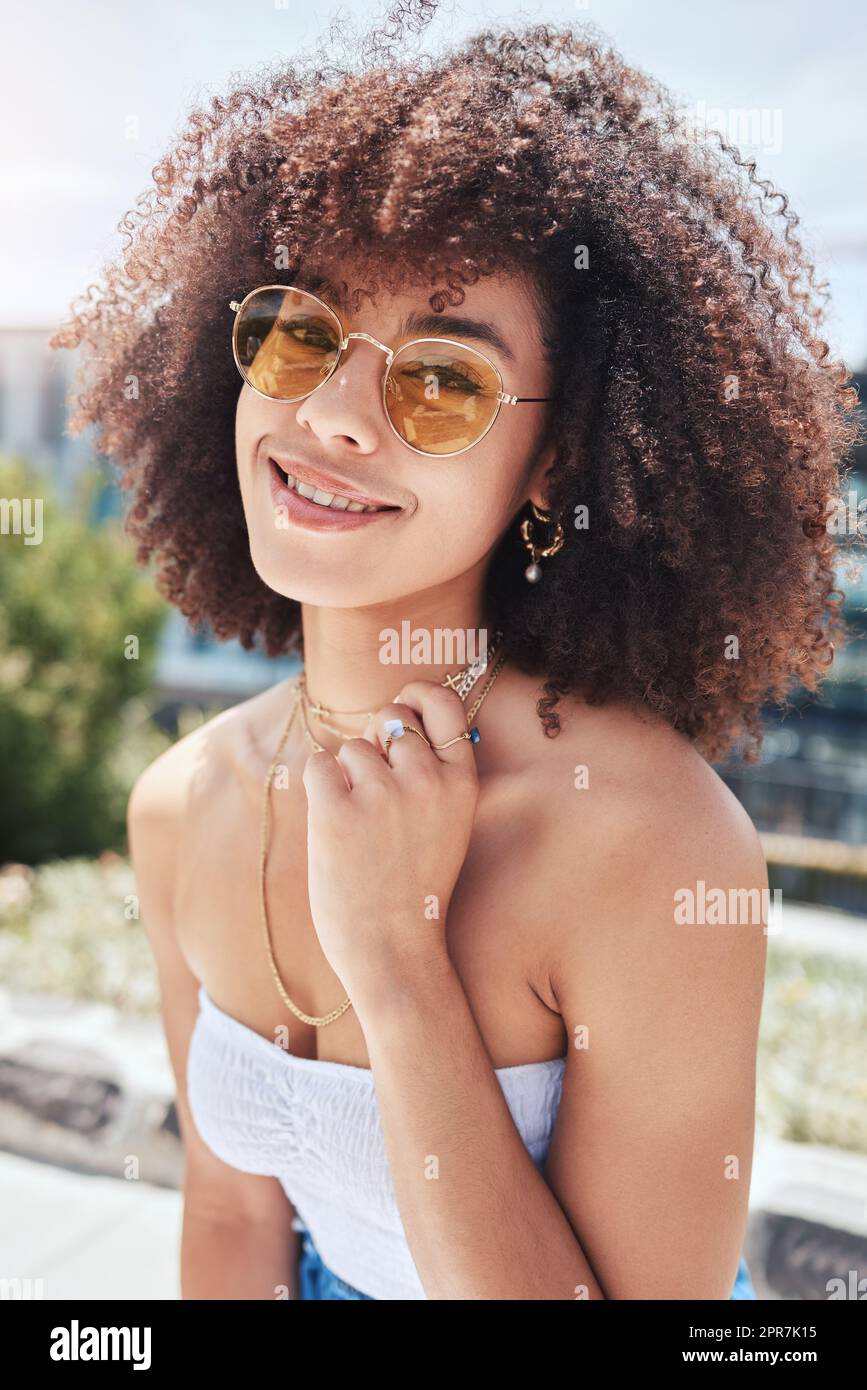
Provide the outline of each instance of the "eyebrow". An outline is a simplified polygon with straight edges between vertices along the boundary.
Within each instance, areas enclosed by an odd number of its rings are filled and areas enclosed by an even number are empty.
[[[405,316],[398,327],[398,337],[409,336],[435,337],[448,336],[463,338],[485,344],[493,348],[511,363],[515,363],[515,356],[495,326],[489,322],[460,315],[455,315],[414,312]],[[317,276],[309,281],[307,287],[313,293],[319,294],[327,303],[330,299],[333,306],[345,312],[347,308],[346,298],[336,285],[323,276]]]
[[[399,336],[414,334],[422,336],[450,336],[464,338],[484,343],[492,347],[511,362],[515,361],[514,355],[495,327],[488,322],[462,316],[413,313],[404,318],[399,327]]]

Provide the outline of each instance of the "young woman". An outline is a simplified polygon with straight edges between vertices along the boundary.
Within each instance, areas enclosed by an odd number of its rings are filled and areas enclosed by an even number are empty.
[[[818,682],[839,626],[832,543],[824,523],[854,426],[843,374],[818,334],[822,308],[784,200],[722,141],[687,130],[668,96],[583,29],[485,33],[435,60],[400,57],[394,27],[374,35],[356,64],[282,64],[193,114],[131,217],[127,252],[55,342],[89,345],[92,368],[74,425],[94,423],[134,495],[128,524],[171,602],[224,637],[303,657],[303,671],[209,721],[146,769],[130,797],[130,838],[145,922],[156,958],[186,1154],[181,1281],[184,1298],[721,1299],[754,1297],[743,1253],[752,1157],[756,1052],[767,941],[763,913],[682,911],[703,894],[754,907],[768,883],[760,842],[747,816],[711,766],[734,748],[755,757],[763,701]]]

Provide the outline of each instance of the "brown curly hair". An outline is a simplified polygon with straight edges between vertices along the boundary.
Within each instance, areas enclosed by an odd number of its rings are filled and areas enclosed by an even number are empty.
[[[505,533],[489,565],[488,601],[518,668],[545,678],[537,711],[549,736],[560,730],[555,705],[571,691],[596,704],[616,697],[651,706],[716,762],[739,740],[750,763],[761,746],[760,707],[800,686],[814,691],[844,628],[835,576],[835,544],[826,524],[850,446],[858,440],[856,392],[819,334],[827,295],[795,234],[789,202],[719,135],[690,132],[667,90],[623,61],[589,25],[483,32],[436,56],[411,52],[406,31],[423,31],[437,7],[433,0],[404,0],[340,63],[333,58],[336,29],[313,55],[268,66],[192,114],[120,228],[129,241],[51,340],[53,347],[89,346],[70,429],[99,426],[98,446],[121,465],[121,484],[135,491],[127,522],[142,564],[155,557],[159,589],[190,619],[273,655],[300,648],[300,606],[265,587],[251,562],[234,457],[234,416],[240,384],[231,351],[229,302],[261,283],[296,282],[321,249],[365,268],[365,295],[425,276],[433,312],[461,304],[466,286],[495,271],[529,271],[537,293],[555,390],[547,421],[558,448],[546,502],[564,522],[568,539],[539,586],[527,585],[517,526]],[[589,527],[573,525],[580,504],[588,508]],[[739,659],[727,659],[726,641],[738,638]]]

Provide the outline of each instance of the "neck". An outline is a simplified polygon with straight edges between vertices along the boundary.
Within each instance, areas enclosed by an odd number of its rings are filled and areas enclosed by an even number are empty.
[[[493,644],[494,626],[486,617],[484,600],[479,590],[466,591],[454,584],[367,608],[337,609],[301,605],[306,685],[310,699],[336,711],[375,710],[393,701],[407,682],[423,680],[441,683],[446,675],[459,671]]]

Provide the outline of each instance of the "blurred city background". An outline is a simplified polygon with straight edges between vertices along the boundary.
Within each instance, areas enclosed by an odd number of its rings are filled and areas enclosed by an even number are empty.
[[[111,461],[95,453],[90,437],[64,433],[77,354],[50,351],[47,340],[121,239],[110,234],[142,188],[184,110],[239,69],[257,67],[312,41],[322,27],[279,4],[252,13],[230,3],[168,5],[162,0],[149,13],[147,34],[138,7],[95,4],[84,35],[73,7],[46,7],[54,43],[39,51],[46,96],[0,170],[8,210],[0,235],[7,283],[0,312],[0,498],[44,498],[44,540],[27,546],[21,535],[0,534],[0,1182],[5,1191],[0,1276],[40,1282],[43,1296],[176,1298],[180,1155],[153,963],[136,913],[124,831],[126,798],[136,774],[180,733],[287,675],[294,667],[193,630],[158,597],[122,534],[122,504]],[[867,537],[867,448],[855,453],[843,498],[853,523],[839,538],[839,582],[852,635],[818,697],[795,691],[788,711],[769,707],[763,760],[749,769],[732,760],[718,770],[747,808],[763,838],[772,886],[783,893],[782,933],[771,938],[759,1060],[758,1133],[748,1254],[761,1297],[827,1299],[831,1273],[867,1267],[867,576],[858,570]],[[864,98],[856,38],[866,25],[843,5],[733,3],[712,19],[670,0],[643,14],[637,0],[619,3],[452,7],[424,40],[428,47],[491,21],[597,22],[627,58],[667,82],[688,102],[750,137],[745,111],[774,118],[754,122],[758,170],[787,192],[832,293],[828,341],[853,372],[863,401],[867,387],[867,181],[864,177]],[[10,127],[38,39],[31,18],[13,16],[4,61],[4,125]],[[96,48],[106,79],[80,92],[72,79],[93,67]],[[342,8],[362,25],[376,7],[360,2]],[[139,642],[133,659],[117,658],[132,634]],[[140,1162],[132,1180],[123,1159],[132,1152]]]

